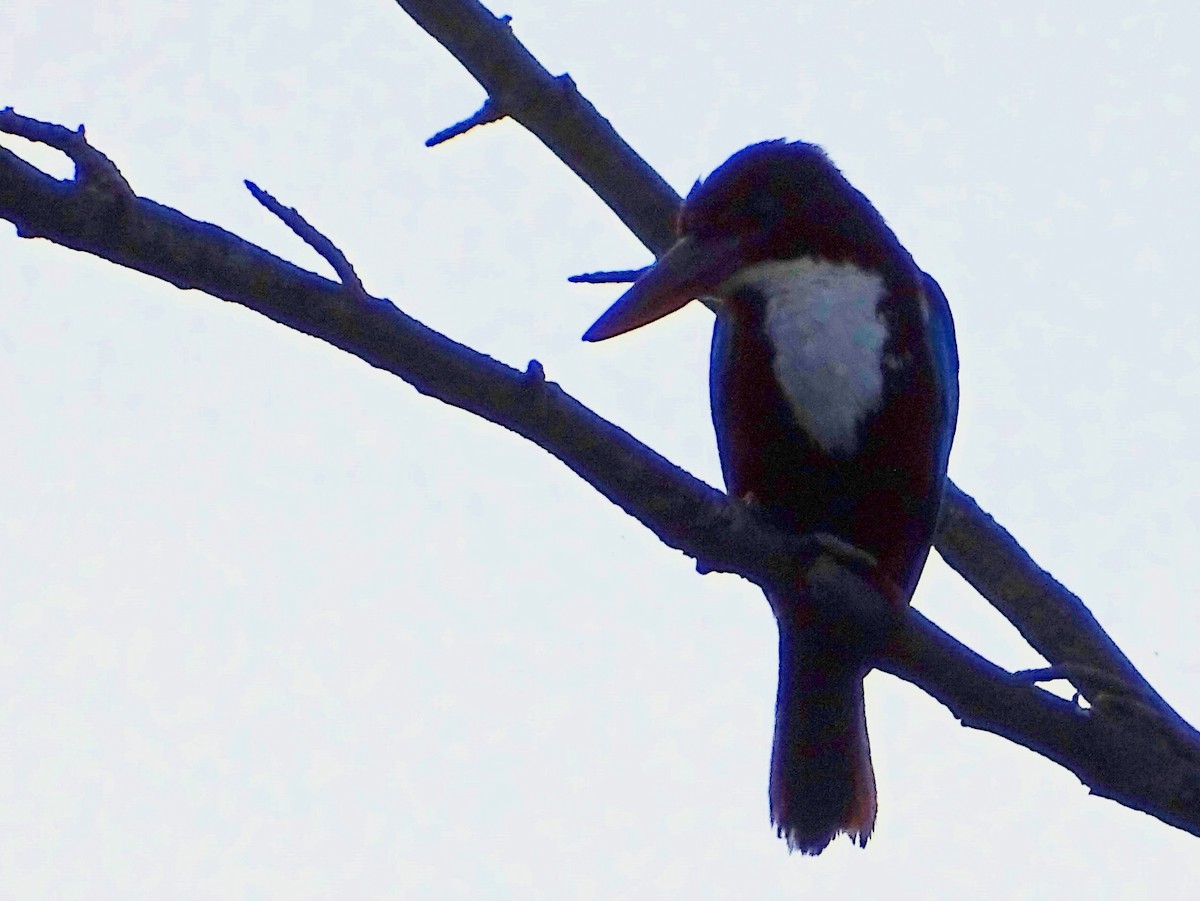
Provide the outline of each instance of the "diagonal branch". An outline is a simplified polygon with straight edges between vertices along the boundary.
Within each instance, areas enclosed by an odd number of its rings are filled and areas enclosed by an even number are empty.
[[[508,114],[536,136],[587,183],[637,237],[656,254],[664,252],[673,239],[672,223],[681,200],[593,108],[565,75],[555,80],[514,36],[509,16],[498,20],[476,0],[396,0],[406,13],[452,54]],[[1075,664],[1075,686],[1093,703],[1117,681],[1132,695],[1158,709],[1177,728],[1200,740],[1190,726],[1158,695],[1098,623],[1082,601],[1040,568],[1008,533],[952,482],[946,493],[936,546],[945,561],[1014,625],[1030,645],[1052,664]],[[1089,670],[1111,677],[1107,680],[1088,678]]]
[[[820,541],[807,541],[773,530],[748,509],[683,471],[585,407],[545,377],[535,360],[521,373],[421,325],[388,302],[301,269],[224,230],[135,195],[127,184],[79,163],[94,152],[81,137],[61,148],[78,163],[75,181],[59,181],[0,147],[0,216],[16,224],[19,235],[40,236],[151,275],[182,288],[194,288],[248,308],[296,330],[317,337],[407,381],[420,391],[503,426],[543,447],[669,545],[697,559],[702,570],[735,572],[764,587],[803,578],[826,617],[849,617],[862,627],[877,627],[888,605],[855,574],[853,560],[835,559]],[[914,611],[894,623],[879,667],[919,686],[946,706],[966,725],[1000,735],[1062,764],[1098,793],[1200,836],[1200,746],[1168,724],[1152,706],[1108,694],[1086,711],[992,665]],[[0,132],[41,123],[0,110]]]
[[[1158,694],[1105,631],[1081,599],[1041,568],[1006,529],[980,508],[972,498],[951,482],[946,491],[936,546],[942,558],[1016,627],[1026,641],[1049,661],[1071,675],[1067,678],[1092,702],[1114,693],[1113,684],[1123,685],[1125,692],[1156,708],[1176,728],[1196,742],[1200,737],[1193,728]]]
[[[681,198],[619,135],[612,126],[578,90],[570,76],[552,76],[512,34],[510,17],[495,17],[478,2],[438,2],[434,0],[396,0],[406,13],[450,52],[484,88],[491,102],[489,115],[507,114],[537,137],[596,193],[643,244],[658,255],[673,242],[673,216]]]

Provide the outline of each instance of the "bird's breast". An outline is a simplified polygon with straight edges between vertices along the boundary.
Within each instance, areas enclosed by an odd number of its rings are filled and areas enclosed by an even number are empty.
[[[881,275],[849,263],[806,258],[765,262],[742,269],[720,289],[723,294],[744,294],[759,306],[759,326],[771,354],[771,369],[798,425],[829,456],[847,458],[859,450],[859,426],[881,407],[884,390],[885,348],[888,337],[888,325],[877,307],[887,288]]]

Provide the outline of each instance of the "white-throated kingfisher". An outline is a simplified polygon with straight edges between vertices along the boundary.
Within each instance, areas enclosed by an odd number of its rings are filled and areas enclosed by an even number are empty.
[[[864,551],[876,562],[867,578],[900,612],[908,605],[927,558],[936,527],[956,420],[958,360],[950,311],[937,282],[919,269],[880,215],[815,145],[771,140],[741,150],[691,190],[678,216],[678,241],[586,332],[585,340],[600,341],[652,322],[697,298],[711,299],[717,314],[711,361],[711,403],[723,473],[730,495],[750,502],[773,523],[796,534],[825,533]],[[817,855],[840,832],[864,846],[874,827],[877,805],[862,689],[875,641],[849,626],[821,623],[798,585],[795,591],[767,593],[779,627],[779,679],[769,793],[772,822],[791,849]]]

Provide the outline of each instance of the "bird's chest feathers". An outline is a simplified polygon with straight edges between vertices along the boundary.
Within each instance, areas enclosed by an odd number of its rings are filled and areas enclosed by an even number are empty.
[[[799,425],[827,454],[848,458],[858,450],[859,429],[864,420],[880,408],[884,389],[884,356],[889,327],[877,307],[886,289],[880,274],[853,265],[805,258],[757,264],[738,273],[731,288],[752,291],[761,304],[759,325],[772,351],[771,370]]]

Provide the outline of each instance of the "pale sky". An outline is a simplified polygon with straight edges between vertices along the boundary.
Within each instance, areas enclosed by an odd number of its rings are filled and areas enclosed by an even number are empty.
[[[767,820],[767,775],[775,690],[775,623],[757,588],[732,576],[703,576],[538,448],[248,311],[41,241],[22,241],[0,223],[0,574],[0,896],[16,898],[244,897],[563,898],[1065,898],[1194,897],[1200,862],[1195,838],[1087,792],[1069,772],[991,735],[969,731],[915,687],[877,673],[866,684],[881,816],[865,852],[841,839],[817,860],[788,855]],[[493,8],[551,71],[568,72],[628,141],[680,191],[748,142],[786,136],[822,144],[951,299],[962,361],[962,410],[950,474],[1092,609],[1151,682],[1190,720],[1200,719],[1198,584],[1200,322],[1193,269],[1200,237],[1200,134],[1196,4],[677,3],[513,1]],[[644,265],[650,257],[598,200],[527,132],[505,121],[428,151],[422,140],[479,107],[482,89],[392,2],[113,2],[75,7],[9,0],[0,37],[0,106],[87,131],[142,195],[220,225],[326,276],[328,267],[249,197],[245,177],[297,208],[346,252],[370,291],[456,339],[518,367],[535,357],[569,391],[699,477],[720,484],[706,399],[709,316],[701,307],[598,347],[578,338],[620,289],[567,285],[573,272]],[[1039,664],[1010,627],[935,556],[914,604],[962,640],[1009,669]],[[28,157],[66,176],[65,161],[20,145]]]

